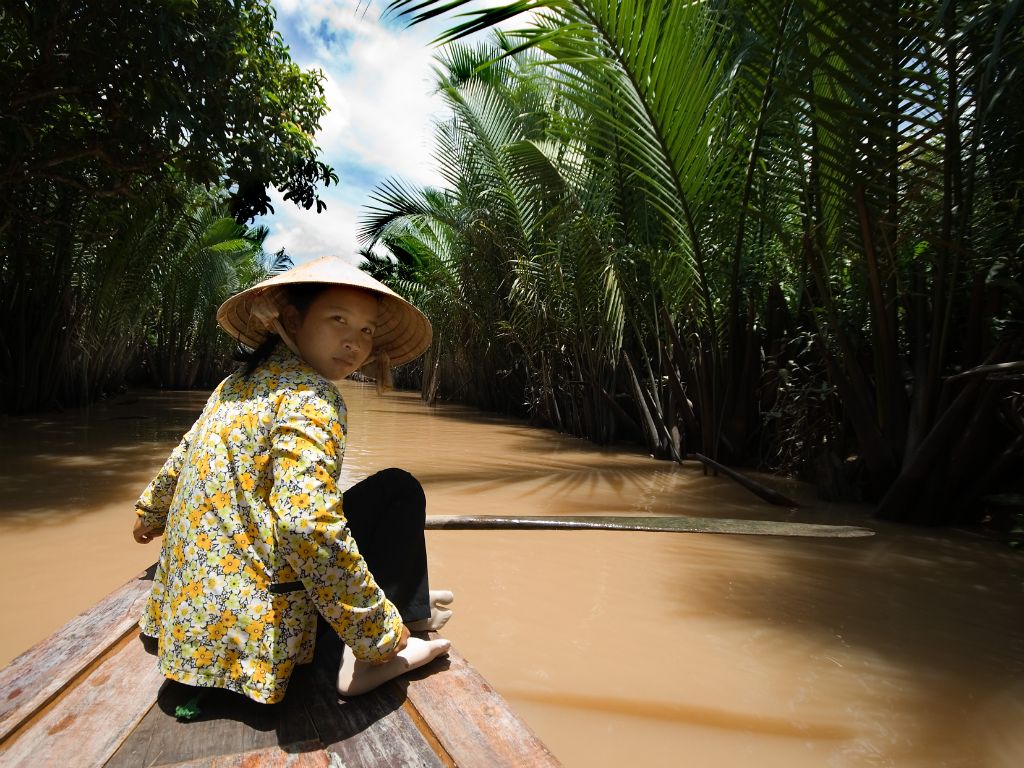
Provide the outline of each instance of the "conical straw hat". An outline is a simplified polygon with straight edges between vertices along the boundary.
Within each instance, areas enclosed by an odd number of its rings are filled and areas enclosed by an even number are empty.
[[[223,303],[217,313],[218,324],[231,336],[242,344],[254,349],[264,341],[271,329],[271,321],[283,307],[287,296],[284,286],[299,283],[321,283],[365,289],[380,296],[378,324],[374,334],[374,354],[384,351],[394,366],[411,361],[424,352],[431,342],[432,332],[430,322],[421,311],[376,279],[339,257],[327,256],[279,274],[237,294]],[[271,317],[267,317],[267,306],[271,307]]]

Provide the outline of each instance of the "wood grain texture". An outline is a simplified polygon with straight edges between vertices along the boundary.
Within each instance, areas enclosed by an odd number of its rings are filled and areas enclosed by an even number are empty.
[[[298,744],[319,743],[319,737],[305,710],[298,692],[291,689],[282,704],[264,705],[232,692],[218,689],[204,689],[199,705],[201,712],[197,719],[190,721],[178,721],[174,710],[195,696],[200,690],[165,679],[155,697],[156,703],[108,761],[107,768],[134,768],[138,766],[158,766],[284,748]]]
[[[453,761],[461,768],[500,768],[518,766],[525,768],[550,768],[561,765],[545,746],[493,688],[459,653],[452,649],[447,656],[403,677],[407,696]]]
[[[41,708],[135,626],[142,611],[151,583],[147,578],[148,572],[132,580],[71,621],[55,633],[16,658],[0,673],[0,745],[25,721]]]
[[[135,636],[129,636],[108,652],[73,685],[65,689],[57,699],[18,729],[0,748],[0,764],[6,766],[102,766],[151,707],[164,678],[157,669],[155,662]]]
[[[331,630],[320,634],[315,663],[297,669],[283,703],[266,706],[227,691],[205,690],[199,719],[188,723],[176,720],[174,709],[194,696],[198,690],[163,678],[134,625],[149,590],[149,582],[136,578],[15,661],[0,678],[5,686],[4,737],[0,744],[0,765],[31,768],[40,765],[69,766],[212,768],[290,768],[418,766],[425,768],[526,766],[542,768],[559,764],[486,681],[456,653],[368,694],[340,701],[335,688],[342,643]]]
[[[279,747],[273,747],[235,755],[212,757],[165,765],[164,768],[332,768],[330,756],[322,749],[318,742],[310,745],[296,745],[293,752]]]
[[[835,538],[849,538],[873,536],[874,530],[861,527],[746,519],[710,518],[683,516],[642,517],[620,516],[460,516],[432,515],[426,518],[425,529],[440,529],[611,530],[655,532],[732,534]]]
[[[424,737],[403,705],[405,693],[393,682],[366,694],[348,699],[340,699],[336,691],[337,671],[341,653],[341,640],[331,631],[318,636],[316,660],[310,671],[313,679],[303,690],[302,698],[327,750],[337,755],[346,766],[373,768],[416,766],[427,768],[443,768],[446,764]]]
[[[335,689],[341,641],[332,633],[325,633],[318,639],[315,663],[297,668],[283,702],[265,706],[228,691],[207,688],[202,695],[199,718],[188,722],[177,721],[174,709],[197,694],[200,690],[168,680],[161,686],[156,704],[112,756],[104,768],[135,768],[139,766],[250,766],[277,765],[282,756],[305,752],[335,753],[348,768],[375,768],[389,766],[418,766],[442,768],[443,764],[402,707],[403,695],[392,685],[347,701],[340,701]],[[231,762],[245,755],[247,762]]]

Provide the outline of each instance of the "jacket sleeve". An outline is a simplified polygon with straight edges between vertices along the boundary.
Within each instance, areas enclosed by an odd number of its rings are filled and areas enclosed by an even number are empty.
[[[141,518],[144,525],[152,529],[162,529],[165,524],[181,470],[202,417],[191,427],[170,455],[157,475],[149,484],[135,504],[137,516]]]
[[[318,609],[358,659],[373,661],[388,655],[398,646],[403,623],[398,611],[375,582],[350,533],[342,508],[342,495],[336,483],[345,447],[344,406],[313,391],[298,391],[286,395],[279,409],[272,434],[273,487],[269,501],[274,515],[279,549],[285,559],[295,570]]]

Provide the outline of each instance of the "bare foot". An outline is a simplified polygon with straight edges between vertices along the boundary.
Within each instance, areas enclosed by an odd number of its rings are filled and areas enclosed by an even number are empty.
[[[413,632],[426,631],[436,631],[442,628],[452,616],[452,611],[443,606],[449,606],[454,600],[453,592],[446,590],[430,590],[429,597],[431,608],[431,614],[429,618],[412,621],[405,625]]]
[[[344,647],[338,675],[337,685],[339,694],[343,696],[356,696],[367,692],[409,671],[425,665],[434,659],[446,653],[451,647],[450,641],[445,639],[425,640],[411,636],[408,641],[408,645],[391,661],[377,665],[356,659],[348,647]]]

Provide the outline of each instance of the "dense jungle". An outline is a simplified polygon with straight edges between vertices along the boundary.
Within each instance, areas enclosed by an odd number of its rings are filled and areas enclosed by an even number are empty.
[[[396,0],[385,11],[418,23],[440,16],[453,24],[436,56],[436,88],[449,112],[437,128],[435,152],[447,184],[423,189],[396,178],[381,181],[362,218],[363,264],[428,313],[435,337],[426,361],[398,374],[429,401],[454,400],[510,414],[603,444],[632,442],[659,459],[682,461],[696,452],[731,466],[773,471],[812,481],[824,497],[874,502],[882,518],[924,524],[975,524],[1020,510],[1024,488],[1024,2],[736,0],[539,0],[477,9],[468,3]],[[296,205],[323,210],[318,188],[344,182],[321,158],[315,136],[327,109],[321,75],[291,62],[268,0],[1,2],[0,27],[0,389],[5,414],[24,414],[88,403],[127,386],[210,387],[231,368],[231,344],[216,331],[215,308],[230,294],[292,264],[287,252],[265,252],[266,230],[251,224],[268,207],[271,185]]]

